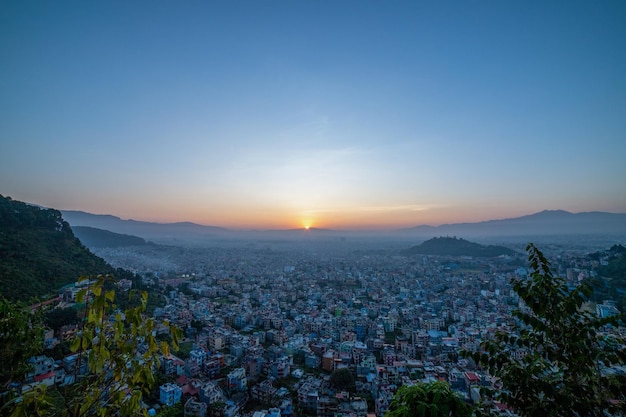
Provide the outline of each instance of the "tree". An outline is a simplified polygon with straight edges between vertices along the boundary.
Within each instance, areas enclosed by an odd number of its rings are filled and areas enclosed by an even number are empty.
[[[608,264],[600,265],[596,270],[599,278],[593,281],[594,289],[594,300],[601,301],[608,299],[614,300],[617,308],[624,312],[626,308],[626,296],[623,291],[626,286],[626,248],[621,245],[614,245],[608,250],[601,254],[600,252],[590,255],[590,257],[594,255],[599,259],[602,254],[608,257]]]
[[[162,408],[157,414],[156,416],[159,417],[183,417],[184,415],[184,406],[181,401],[171,406]]]
[[[190,325],[191,327],[196,329],[199,333],[204,327],[204,323],[200,320],[198,320],[192,319]]]
[[[421,417],[458,416],[462,417],[471,415],[471,407],[467,404],[456,394],[455,394],[447,383],[439,381],[428,383],[421,383],[411,386],[401,386],[394,396],[385,417]]]
[[[512,280],[513,288],[526,307],[514,311],[513,316],[519,321],[514,332],[498,332],[493,339],[483,343],[483,352],[464,352],[500,380],[503,389],[495,394],[495,398],[514,408],[517,413],[523,416],[603,416],[605,411],[610,411],[623,403],[626,385],[623,377],[615,377],[608,370],[612,366],[626,361],[623,342],[603,330],[609,325],[619,325],[620,317],[600,319],[584,308],[583,303],[591,296],[592,288],[586,281],[570,291],[564,279],[553,276],[549,261],[532,243],[526,248],[531,272],[530,279],[516,279]]]
[[[119,312],[114,304],[115,294],[113,287],[116,281],[109,275],[102,275],[90,282],[77,294],[77,301],[86,304],[87,313],[80,332],[71,343],[71,350],[75,353],[74,384],[59,388],[56,392],[43,393],[36,390],[26,394],[23,400],[15,409],[14,416],[45,415],[48,408],[53,409],[56,415],[72,417],[120,415],[124,416],[147,415],[147,411],[141,405],[143,395],[148,393],[155,380],[155,372],[159,365],[159,354],[169,354],[170,345],[166,342],[158,342],[154,335],[158,323],[144,315],[148,295],[144,291],[140,297],[141,304]],[[181,333],[178,328],[171,326],[172,346],[176,350]]]
[[[353,375],[351,371],[347,368],[342,368],[335,371],[331,374],[329,382],[335,389],[340,390],[345,390],[351,392],[355,392],[355,380]]]
[[[18,303],[14,303],[0,296],[0,415],[8,414],[14,406],[17,395],[17,390],[13,388],[13,383],[22,381],[25,375],[30,369],[29,358],[40,353],[43,348],[43,316],[40,310],[31,311],[29,308]]]
[[[0,364],[0,388],[5,389],[16,380],[21,380],[29,368],[28,359],[37,354],[43,349],[43,317],[40,310],[32,311],[27,307],[20,304],[11,302],[0,296]]]
[[[78,311],[74,308],[57,308],[50,310],[45,313],[45,322],[48,327],[57,332],[62,326],[72,324],[72,325],[77,323],[79,319],[78,315]]]

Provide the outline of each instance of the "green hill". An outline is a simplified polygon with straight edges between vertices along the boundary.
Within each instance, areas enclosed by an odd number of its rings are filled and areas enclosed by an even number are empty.
[[[77,280],[80,276],[117,272],[102,259],[96,256],[86,249],[74,235],[68,223],[64,221],[59,211],[37,207],[0,195],[0,295],[14,301],[21,300],[25,301],[35,297],[41,298],[53,295],[62,287]]]
[[[141,246],[146,245],[146,241],[142,238],[135,236],[124,234],[115,233],[107,230],[84,226],[73,226],[72,230],[75,236],[86,246],[91,248],[106,247],[114,247]]]
[[[589,255],[591,259],[596,260],[604,259],[606,263],[596,268],[597,278],[592,280],[594,287],[593,299],[598,302],[602,302],[606,299],[616,301],[616,306],[622,313],[626,312],[626,248],[622,245],[613,245],[610,249]]]
[[[441,237],[428,240],[419,245],[408,248],[408,254],[436,255],[443,256],[460,256],[483,257],[495,257],[503,255],[515,255],[516,252],[506,247],[490,245],[486,246],[471,242],[464,239],[453,237]]]

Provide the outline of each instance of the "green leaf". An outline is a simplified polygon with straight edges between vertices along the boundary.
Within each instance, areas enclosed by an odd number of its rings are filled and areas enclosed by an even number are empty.
[[[80,337],[76,337],[71,341],[70,345],[70,349],[72,352],[76,352],[79,348],[81,345],[81,339]]]

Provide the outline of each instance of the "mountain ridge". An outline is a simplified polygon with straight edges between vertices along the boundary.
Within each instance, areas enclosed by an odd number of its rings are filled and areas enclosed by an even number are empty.
[[[436,236],[462,236],[466,238],[483,239],[516,238],[520,241],[557,236],[566,238],[576,236],[581,238],[603,236],[619,240],[626,238],[626,213],[612,213],[596,211],[575,213],[563,210],[544,210],[539,212],[517,217],[476,222],[449,223],[436,226],[428,225],[420,225],[407,228],[388,230],[342,230],[319,228],[252,230],[239,230],[203,225],[191,222],[159,223],[134,220],[125,220],[113,215],[93,214],[81,211],[62,211],[64,217],[71,226],[85,226],[108,230],[115,233],[137,236],[156,243],[177,244],[183,241],[201,243],[207,239],[220,240],[255,239],[265,240],[297,238],[310,239],[355,237],[360,238],[366,236],[405,239],[427,239]]]
[[[421,232],[437,232],[441,234],[463,234],[493,236],[502,236],[506,234],[524,236],[568,235],[581,234],[619,234],[626,235],[626,213],[614,213],[594,211],[574,213],[563,210],[544,210],[539,212],[514,218],[496,219],[476,222],[453,223],[436,226],[421,225],[397,230],[402,233]]]
[[[163,243],[169,243],[176,242],[182,238],[196,240],[209,236],[219,237],[230,232],[228,229],[215,226],[207,226],[189,222],[160,223],[143,221],[131,219],[125,220],[113,215],[105,214],[93,214],[82,211],[66,210],[62,210],[61,212],[65,220],[73,227],[80,226],[106,230],[117,234],[135,236],[151,241]]]
[[[172,222],[153,222],[131,219],[123,219],[117,216],[109,214],[95,214],[77,210],[60,210],[66,220],[71,223],[68,219],[72,219],[73,222],[77,224],[83,222],[113,221],[114,222],[124,222],[139,225],[159,225],[165,227],[174,227],[178,226],[203,228],[208,230],[219,231],[229,231],[230,229],[217,226],[204,225],[188,221]]]

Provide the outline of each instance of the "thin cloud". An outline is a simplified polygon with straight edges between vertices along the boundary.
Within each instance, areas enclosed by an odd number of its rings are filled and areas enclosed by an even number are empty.
[[[304,211],[303,214],[308,215],[331,213],[377,213],[400,212],[422,212],[434,209],[446,207],[444,205],[422,204],[404,204],[400,205],[370,206],[323,208]]]

